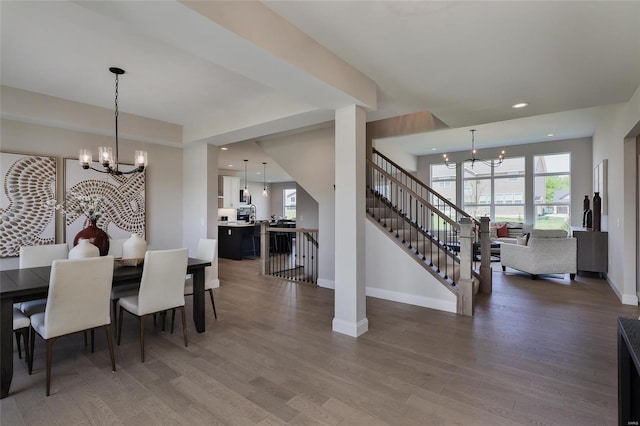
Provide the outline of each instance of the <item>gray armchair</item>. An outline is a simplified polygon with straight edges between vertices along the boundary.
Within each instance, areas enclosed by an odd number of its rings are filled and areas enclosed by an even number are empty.
[[[570,279],[573,280],[577,271],[577,240],[573,238],[567,238],[567,232],[563,230],[543,230],[533,229],[527,245],[501,244],[501,263],[503,271],[508,267],[532,274],[532,280],[539,274],[570,274]]]

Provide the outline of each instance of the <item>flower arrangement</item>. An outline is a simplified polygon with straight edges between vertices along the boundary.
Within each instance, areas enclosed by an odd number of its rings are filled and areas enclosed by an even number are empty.
[[[79,195],[70,194],[66,197],[70,201],[58,205],[54,199],[48,201],[47,204],[54,207],[64,215],[77,216],[85,215],[89,220],[96,220],[103,216],[102,206],[105,200],[100,196],[94,195]]]

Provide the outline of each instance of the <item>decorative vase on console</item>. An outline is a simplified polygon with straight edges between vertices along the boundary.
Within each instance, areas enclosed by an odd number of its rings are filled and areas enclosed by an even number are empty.
[[[136,234],[132,234],[123,244],[122,257],[125,259],[140,259],[145,257],[146,250],[147,248],[147,244],[145,240]]]
[[[595,192],[593,199],[593,231],[601,231],[601,199],[599,195],[599,192]]]
[[[78,233],[73,240],[74,247],[78,244],[80,240],[87,240],[99,249],[100,256],[107,256],[109,249],[109,238],[108,234],[97,226],[97,219],[88,218],[89,225]]]
[[[586,194],[583,203],[583,216],[582,227],[585,228],[590,229],[592,226],[592,212],[590,209],[590,204],[588,196]]]

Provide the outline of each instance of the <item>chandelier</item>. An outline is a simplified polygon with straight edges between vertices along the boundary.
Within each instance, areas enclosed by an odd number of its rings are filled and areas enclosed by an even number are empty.
[[[79,163],[83,169],[90,169],[102,173],[107,173],[113,175],[122,175],[143,172],[147,164],[147,151],[135,150],[134,161],[135,169],[124,172],[119,170],[118,165],[118,77],[126,72],[122,68],[112,67],[108,70],[115,75],[115,162],[113,156],[112,147],[102,146],[98,148],[98,161],[102,163],[104,170],[97,169],[91,166],[92,158],[92,152],[88,149],[80,149],[79,154]]]
[[[501,165],[504,161],[505,149],[501,150],[499,155],[497,161],[492,159],[484,160],[486,159],[481,159],[476,156],[477,152],[475,148],[475,140],[474,136],[476,129],[471,129],[471,157],[467,159],[462,161],[462,163],[469,162],[471,163],[471,168],[473,168],[475,162],[479,162],[489,167],[495,168]],[[443,156],[446,166],[450,169],[454,169],[458,165],[449,163],[449,158],[446,152]]]

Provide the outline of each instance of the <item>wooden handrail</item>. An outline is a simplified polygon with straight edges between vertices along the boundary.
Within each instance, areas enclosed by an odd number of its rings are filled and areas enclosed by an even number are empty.
[[[397,164],[380,152],[373,148],[373,154],[379,155],[382,158],[423,188],[435,196],[449,207],[464,217],[468,217],[472,219],[476,225],[479,225],[479,221],[474,218],[455,204],[451,202],[444,197],[440,194],[429,187],[423,184],[420,180],[416,178],[410,173]],[[372,164],[377,166],[372,159],[366,159]]]
[[[372,161],[372,160],[367,159],[371,167],[385,174],[386,178],[392,181],[397,185],[402,188],[420,202],[431,210],[436,212],[441,213],[439,209],[434,206],[429,202],[423,198],[410,188],[396,178],[390,175],[383,169]],[[460,227],[459,223],[454,220],[443,214],[438,214],[439,217],[449,223],[453,227],[457,229]]]
[[[268,226],[266,229],[273,232],[306,232],[304,233],[313,232],[319,232],[319,230],[317,229],[305,228],[286,228],[274,227]]]

